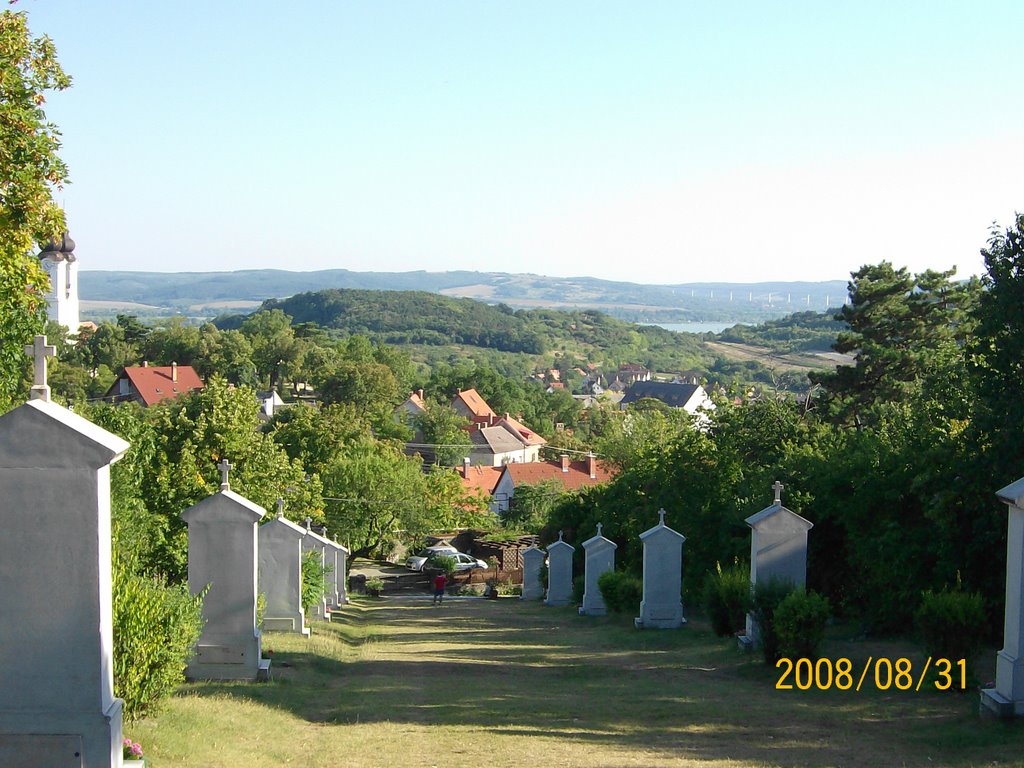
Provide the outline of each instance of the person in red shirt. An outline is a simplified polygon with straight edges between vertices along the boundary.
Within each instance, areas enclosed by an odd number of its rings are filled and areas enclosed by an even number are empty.
[[[445,590],[447,583],[447,578],[444,573],[440,573],[433,579],[434,591],[433,605],[439,605],[442,603]]]

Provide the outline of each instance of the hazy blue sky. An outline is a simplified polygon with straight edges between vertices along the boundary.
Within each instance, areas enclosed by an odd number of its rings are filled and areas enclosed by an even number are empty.
[[[844,278],[860,265],[887,259],[914,269],[959,267],[961,275],[978,273],[990,223],[1024,209],[1024,101],[1021,97],[1024,2],[682,2],[463,1],[259,2],[20,0],[34,33],[52,36],[75,86],[49,99],[48,114],[62,128],[73,183],[62,193],[82,268],[199,271],[255,268],[380,270],[463,269],[594,276],[642,282]]]

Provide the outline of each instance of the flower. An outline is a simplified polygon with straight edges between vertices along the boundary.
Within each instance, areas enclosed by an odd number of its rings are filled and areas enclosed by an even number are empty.
[[[138,742],[134,742],[129,738],[125,738],[122,743],[123,759],[140,759],[143,755],[143,750],[141,746]]]

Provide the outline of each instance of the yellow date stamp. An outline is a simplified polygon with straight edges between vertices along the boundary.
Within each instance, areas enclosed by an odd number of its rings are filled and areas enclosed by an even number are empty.
[[[967,681],[966,660],[934,659],[929,656],[917,670],[909,658],[870,657],[861,665],[844,656],[838,659],[780,658],[775,665],[781,672],[775,686],[777,690],[836,690],[860,692],[866,681],[879,691],[920,691],[923,685],[941,691],[966,689]],[[932,678],[927,678],[930,670],[933,674]]]

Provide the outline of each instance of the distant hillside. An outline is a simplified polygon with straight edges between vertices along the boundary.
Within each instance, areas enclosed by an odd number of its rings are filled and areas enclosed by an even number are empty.
[[[86,302],[132,302],[199,316],[213,316],[228,308],[330,288],[398,291],[417,290],[457,297],[466,297],[492,304],[502,302],[514,308],[594,308],[633,322],[756,322],[804,309],[821,309],[841,303],[846,291],[846,282],[698,283],[666,286],[609,281],[586,277],[564,278],[490,272],[358,272],[342,269],[307,272],[276,270],[249,270],[233,272],[171,273],[87,271],[80,272],[80,296]]]

